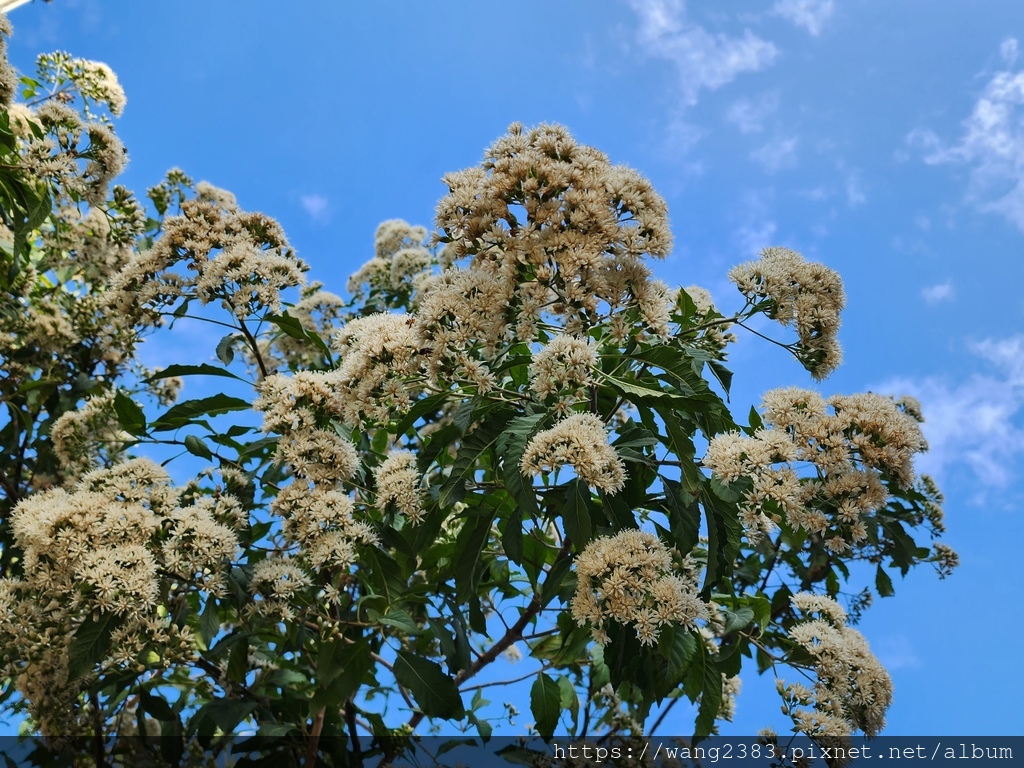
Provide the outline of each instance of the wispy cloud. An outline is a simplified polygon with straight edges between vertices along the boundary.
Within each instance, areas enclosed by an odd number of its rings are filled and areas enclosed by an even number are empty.
[[[329,211],[329,202],[327,198],[317,194],[302,195],[300,201],[302,206],[313,219],[319,221],[323,221],[327,218]]]
[[[907,143],[922,152],[924,162],[933,165],[953,164],[968,166],[971,172],[965,199],[982,211],[1001,215],[1024,231],[1024,71],[1015,72],[1008,69],[993,74],[976,101],[969,117],[962,121],[962,135],[955,143],[946,144],[930,129],[916,129],[907,136]],[[1000,55],[1004,65],[1011,68],[1019,56],[1017,39],[1009,38],[1000,45]]]
[[[946,282],[923,288],[921,292],[922,297],[928,304],[933,305],[950,300],[954,297],[955,293],[952,282],[947,280]]]
[[[751,158],[758,163],[767,171],[773,173],[785,168],[794,167],[797,163],[797,148],[799,141],[798,137],[793,137],[773,140],[751,153]]]
[[[854,208],[864,204],[867,200],[861,177],[859,172],[855,171],[846,176],[845,189],[848,207]]]
[[[805,29],[813,36],[818,36],[835,11],[835,5],[834,0],[778,0],[773,7],[774,12],[796,25]]]
[[[897,378],[872,389],[893,394],[908,394],[920,399],[926,420],[922,427],[929,444],[929,450],[918,463],[921,471],[940,476],[965,467],[978,481],[979,499],[983,499],[987,490],[1005,488],[1020,478],[1021,460],[1024,456],[1024,333],[1003,339],[989,339],[970,346],[970,352],[978,358],[982,370],[961,381],[952,381],[945,377],[929,377],[922,379]]]
[[[777,228],[776,222],[770,218],[769,202],[773,196],[773,190],[763,192],[749,191],[742,195],[741,204],[742,217],[740,226],[735,229],[732,236],[732,241],[740,257],[748,259],[754,258],[762,249],[773,244]]]
[[[729,106],[725,114],[725,119],[736,126],[739,131],[744,134],[758,133],[763,130],[766,120],[777,111],[779,102],[778,94],[767,94],[755,100],[745,97],[739,99]]]
[[[684,103],[688,106],[696,105],[701,90],[714,90],[732,81],[741,73],[757,71],[773,63],[779,52],[774,44],[759,37],[746,28],[740,36],[711,32],[702,26],[688,19],[684,0],[630,0],[630,5],[639,17],[638,41],[646,52],[673,62],[679,73],[678,83]]]

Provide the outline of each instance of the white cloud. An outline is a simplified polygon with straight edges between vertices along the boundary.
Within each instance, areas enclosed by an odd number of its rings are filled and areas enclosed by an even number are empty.
[[[951,281],[946,281],[945,283],[929,286],[922,289],[921,294],[924,300],[929,304],[934,305],[944,301],[951,300],[954,296],[955,292]]]
[[[888,671],[893,672],[900,669],[910,669],[920,667],[922,662],[910,640],[904,634],[880,639],[877,643],[872,642],[873,649],[877,658]]]
[[[302,206],[313,219],[320,221],[324,220],[327,216],[329,208],[329,201],[323,196],[315,194],[301,196],[300,201]]]
[[[726,120],[734,124],[740,132],[744,134],[757,133],[763,130],[766,119],[777,111],[779,102],[777,94],[769,94],[763,96],[755,101],[745,97],[739,99],[728,107],[725,116]]]
[[[854,208],[865,203],[867,199],[860,176],[859,172],[852,172],[847,177],[845,187],[847,202],[850,208]]]
[[[742,224],[733,232],[732,239],[740,258],[753,259],[764,248],[774,244],[774,238],[777,231],[777,224],[769,216],[769,203],[774,195],[773,189],[763,192],[749,191],[742,195],[741,204],[739,209],[742,213]]]
[[[1007,66],[1011,66],[1015,63],[1019,53],[1018,41],[1014,38],[1008,38],[1000,45],[1000,55]]]
[[[685,0],[630,0],[630,4],[641,20],[637,38],[645,51],[674,62],[679,74],[679,85],[684,103],[688,106],[696,105],[701,89],[714,90],[734,80],[740,73],[757,71],[771,64],[779,54],[777,48],[770,42],[758,37],[746,29],[741,36],[714,33],[687,19]]]
[[[969,470],[980,483],[978,498],[983,500],[986,490],[1005,488],[1020,477],[1019,469],[1024,453],[1024,333],[1004,339],[990,339],[971,345],[970,352],[984,361],[985,371],[975,373],[968,379],[955,383],[944,377],[929,377],[918,380],[903,378],[890,380],[874,390],[894,394],[908,394],[920,399],[926,421],[922,426],[930,450],[917,462],[919,470],[940,477],[961,468]]]
[[[1000,214],[1024,231],[1024,71],[1005,71],[994,73],[975,103],[970,116],[962,121],[963,132],[955,144],[947,145],[930,129],[916,129],[907,136],[907,143],[922,151],[924,161],[931,165],[954,164],[968,166],[971,172],[965,199],[982,211]],[[1001,49],[1002,60],[1009,66],[1017,57],[1017,41],[1011,38],[1003,42]]]
[[[835,9],[834,0],[778,0],[773,7],[774,12],[790,21],[794,24],[807,30],[811,35],[816,36],[820,34],[825,24],[833,14]]]
[[[771,141],[751,153],[751,158],[760,164],[767,172],[775,172],[785,168],[793,167],[797,164],[796,151],[799,141],[798,137],[789,137],[791,138]]]

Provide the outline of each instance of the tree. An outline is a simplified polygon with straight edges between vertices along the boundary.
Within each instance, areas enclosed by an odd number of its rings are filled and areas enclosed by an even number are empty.
[[[377,228],[374,257],[349,280],[347,301],[312,282],[274,219],[242,210],[231,194],[173,171],[147,194],[152,214],[114,180],[125,155],[110,125],[125,96],[107,67],[57,54],[41,57],[36,78],[22,78],[24,104],[13,103],[15,74],[4,69],[0,198],[5,226],[2,461],[4,702],[59,750],[84,750],[98,766],[109,751],[132,750],[132,760],[177,765],[200,749],[216,755],[243,728],[258,734],[248,748],[295,765],[395,758],[423,721],[489,738],[495,714],[474,678],[508,651],[528,649],[533,667],[527,683],[537,734],[639,738],[659,711],[685,698],[698,706],[693,738],[705,738],[730,714],[742,665],[810,681],[778,683],[793,729],[823,742],[882,730],[891,680],[852,625],[874,595],[892,595],[891,573],[932,562],[943,576],[957,563],[949,547],[920,543],[942,532],[940,491],[912,468],[924,446],[917,403],[870,394],[830,397],[796,386],[772,391],[738,423],[723,398],[729,390],[728,345],[760,313],[795,331],[792,341],[774,341],[819,380],[838,366],[842,283],[836,272],[777,247],[729,273],[745,302],[726,316],[702,288],[669,289],[648,266],[672,250],[665,203],[642,176],[575,141],[562,126],[511,127],[476,167],[448,175],[433,234],[395,219]],[[139,341],[190,320],[220,329],[216,366],[197,357],[148,372],[134,358]],[[182,377],[217,382],[219,392],[179,402]],[[163,457],[190,480],[179,486],[154,458]]]

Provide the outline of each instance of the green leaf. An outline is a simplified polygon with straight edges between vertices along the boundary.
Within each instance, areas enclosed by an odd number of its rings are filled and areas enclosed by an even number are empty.
[[[225,365],[230,365],[234,358],[234,345],[237,335],[235,334],[228,334],[220,340],[216,347],[216,357]]]
[[[720,362],[715,360],[712,360],[707,363],[708,367],[717,380],[721,385],[728,399],[733,376],[733,373]]]
[[[744,606],[734,611],[725,610],[727,618],[722,633],[725,634],[743,629],[752,624],[755,619],[755,614],[752,608]]]
[[[453,559],[456,593],[458,600],[466,600],[475,592],[481,576],[480,561],[488,541],[494,514],[493,510],[490,514],[483,514],[472,517],[466,521],[457,537]]]
[[[198,457],[210,460],[213,459],[213,454],[202,439],[194,435],[189,435],[184,438],[184,446],[189,453]]]
[[[457,454],[449,476],[441,488],[438,498],[439,504],[446,509],[465,497],[465,484],[474,477],[481,456],[497,443],[505,423],[499,415],[496,419],[490,419],[478,425],[464,440]]]
[[[392,609],[384,616],[377,618],[378,623],[398,629],[408,635],[418,635],[422,630],[405,611],[398,609]]]
[[[315,707],[339,705],[350,697],[360,686],[368,670],[372,668],[371,655],[371,647],[367,639],[363,638],[353,643],[346,643],[341,640],[330,641],[321,645],[317,657],[317,668],[316,672],[318,687],[311,704]]]
[[[413,653],[399,650],[394,665],[394,676],[398,683],[409,690],[423,713],[429,717],[445,719],[460,719],[465,716],[465,710],[457,687],[453,679],[444,673],[440,665]]]
[[[206,604],[200,618],[200,632],[204,645],[209,648],[213,640],[219,632],[221,624],[220,617],[215,598],[211,596],[207,600]]]
[[[114,614],[101,612],[97,618],[89,617],[78,628],[68,649],[68,680],[73,681],[92,671],[97,663],[104,659],[111,645],[111,634],[120,623],[120,619]]]
[[[558,723],[561,712],[561,691],[557,683],[550,677],[544,673],[540,672],[531,689],[531,711],[535,719],[535,727],[540,736],[546,741],[551,738]]]
[[[695,745],[712,733],[716,719],[720,711],[722,699],[722,675],[707,651],[701,646],[687,676],[687,690],[700,690],[700,700],[692,743]]]
[[[658,399],[681,404],[685,402],[685,398],[677,394],[662,389],[656,384],[645,382],[641,383],[634,379],[627,379],[613,376],[609,374],[601,374],[610,386],[631,402],[636,401],[645,402]]]
[[[894,589],[892,581],[888,574],[883,568],[880,563],[876,570],[876,581],[875,579],[876,588],[880,597],[888,597],[894,595]]]
[[[168,703],[161,697],[155,696],[144,690],[140,692],[140,703],[145,711],[159,721],[167,721],[176,720],[177,716],[173,711]]]
[[[316,333],[305,328],[297,319],[285,312],[281,315],[266,315],[265,319],[280,328],[283,333],[292,338],[309,342],[329,357],[332,351],[321,337]]]
[[[575,688],[570,680],[567,676],[563,675],[556,680],[561,694],[560,703],[560,707],[570,713],[574,734],[578,724],[578,715],[580,707],[579,697]]]
[[[114,396],[113,406],[119,425],[128,433],[135,436],[145,434],[147,422],[143,410],[129,397],[120,391]]]
[[[590,509],[591,497],[589,487],[582,479],[577,478],[568,485],[562,514],[562,518],[566,534],[571,540],[576,551],[581,551],[592,538],[592,527]]]
[[[200,416],[213,416],[235,411],[248,410],[252,407],[250,403],[237,397],[233,397],[223,394],[219,394],[210,397],[186,401],[172,407],[150,425],[153,431],[163,431],[175,429],[185,425]]]
[[[684,493],[679,482],[666,478],[661,478],[665,494],[670,528],[675,544],[681,553],[690,553],[699,541],[700,515],[699,507],[695,502],[692,497]]]
[[[689,667],[697,649],[697,642],[691,632],[684,631],[679,627],[675,627],[671,643],[666,644],[663,650],[659,644],[659,648],[667,659],[670,679],[675,682],[681,680]]]
[[[219,367],[204,363],[199,365],[180,365],[176,364],[170,365],[149,377],[143,380],[147,383],[166,378],[178,376],[197,375],[206,375],[232,378],[241,381],[246,380]]]

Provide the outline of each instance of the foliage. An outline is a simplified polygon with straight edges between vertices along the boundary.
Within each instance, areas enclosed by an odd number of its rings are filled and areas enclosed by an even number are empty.
[[[929,561],[947,573],[956,554],[920,543],[942,531],[939,491],[911,470],[912,454],[924,449],[915,403],[872,396],[823,399],[811,390],[776,390],[738,424],[726,402],[733,375],[724,363],[733,332],[761,314],[796,328],[798,339],[780,344],[819,379],[839,361],[834,338],[844,297],[836,273],[780,248],[733,272],[746,303],[725,317],[702,289],[668,290],[646,265],[672,248],[664,202],[643,178],[552,126],[512,127],[478,167],[447,176],[435,233],[394,220],[378,228],[374,256],[350,280],[348,301],[311,283],[276,221],[241,210],[232,195],[175,171],[148,192],[150,216],[126,189],[108,186],[124,159],[101,106],[118,115],[125,101],[109,69],[61,55],[42,57],[37,79],[23,78],[25,105],[7,104],[0,118],[0,203],[4,224],[0,449],[5,703],[59,748],[141,749],[148,764],[180,764],[200,749],[216,755],[240,729],[256,733],[255,749],[294,764],[317,755],[328,765],[399,754],[421,722],[487,739],[500,717],[473,678],[508,654],[529,655],[528,696],[538,734],[642,736],[654,713],[685,699],[695,704],[694,738],[704,738],[729,714],[743,662],[762,673],[786,665],[807,676],[815,690],[779,683],[795,728],[819,738],[878,732],[886,704],[887,678],[834,600],[847,602],[854,620],[873,595],[893,594],[892,574]],[[149,372],[134,357],[139,342],[200,324],[220,330],[195,356]],[[841,642],[856,650],[857,668],[837,667]],[[178,400],[182,378],[200,387],[200,397]],[[180,487],[148,455],[191,479]]]

